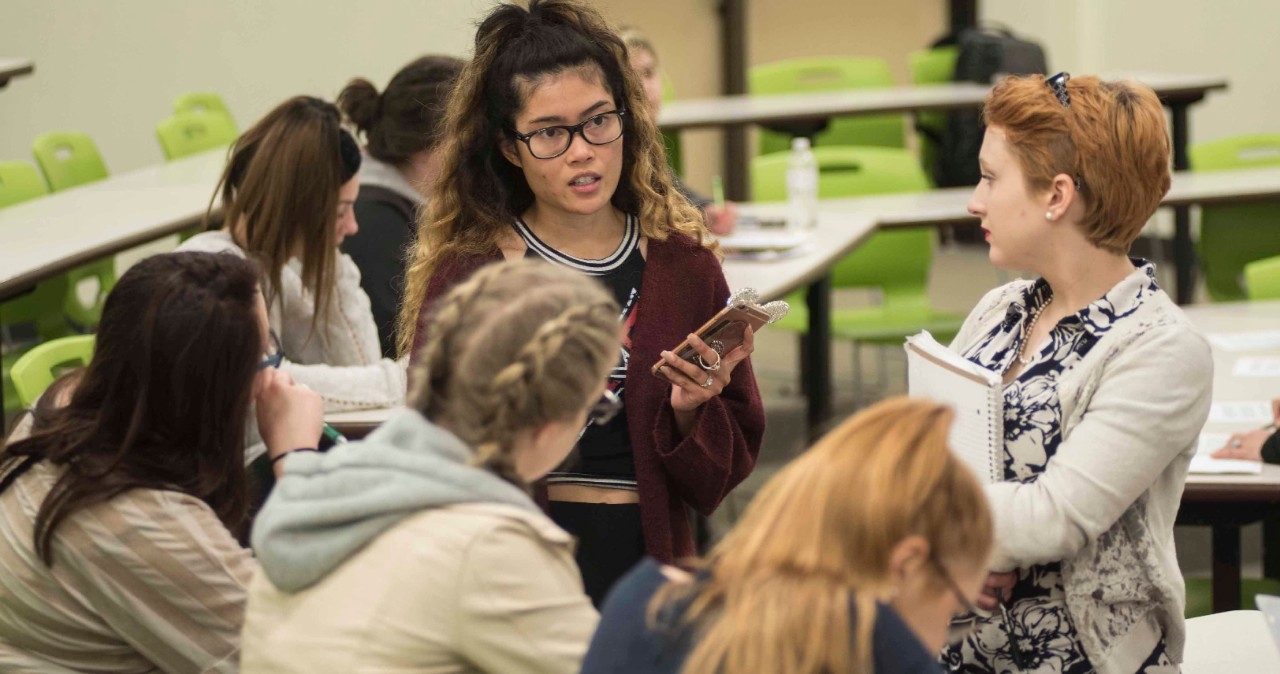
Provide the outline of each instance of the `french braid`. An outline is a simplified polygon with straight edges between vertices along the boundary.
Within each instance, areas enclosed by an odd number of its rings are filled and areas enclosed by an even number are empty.
[[[473,464],[485,467],[515,484],[524,485],[517,473],[512,449],[519,432],[552,422],[569,420],[582,411],[619,357],[618,305],[598,283],[580,274],[545,263],[520,261],[489,266],[445,295],[434,315],[428,340],[424,346],[409,403],[432,421],[443,424],[474,450]]]

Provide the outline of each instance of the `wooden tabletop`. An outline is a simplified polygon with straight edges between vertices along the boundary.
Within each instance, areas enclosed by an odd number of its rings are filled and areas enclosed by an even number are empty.
[[[225,163],[225,148],[123,174],[93,183],[0,209],[0,299],[19,293],[39,281],[83,264],[162,237],[200,225]]]
[[[31,75],[34,71],[34,64],[30,59],[7,57],[0,57],[0,87],[3,87],[11,78],[20,76]]]
[[[748,94],[672,101],[664,104],[657,121],[661,128],[671,130],[712,127],[736,124],[763,124],[785,122],[817,121],[840,115],[899,113],[980,107],[992,86],[982,84],[960,82],[932,85],[858,89],[841,91],[760,96]],[[1227,88],[1227,81],[1223,77],[1151,73],[1124,73],[1105,77],[1109,79],[1134,79],[1150,86],[1166,102],[1194,101],[1209,91]]]

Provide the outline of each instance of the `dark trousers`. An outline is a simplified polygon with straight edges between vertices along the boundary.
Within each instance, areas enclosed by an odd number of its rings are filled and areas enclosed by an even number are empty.
[[[599,608],[609,590],[617,580],[646,555],[641,526],[638,504],[600,504],[551,501],[550,516],[561,527],[577,539],[576,560],[582,576],[586,592],[595,606]]]

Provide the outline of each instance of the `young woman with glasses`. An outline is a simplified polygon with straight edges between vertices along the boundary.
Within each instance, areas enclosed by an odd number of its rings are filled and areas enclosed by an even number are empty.
[[[341,116],[336,106],[316,98],[298,96],[281,103],[235,142],[216,193],[221,195],[224,216],[219,226],[188,239],[178,250],[223,252],[252,258],[261,264],[271,326],[283,346],[282,370],[323,396],[327,410],[390,407],[402,402],[407,384],[404,364],[383,357],[369,298],[360,285],[361,271],[338,247],[359,229],[353,209],[360,187],[361,150],[353,137],[340,126]]]
[[[577,555],[589,595],[598,603],[615,580],[646,553],[666,563],[695,553],[690,513],[709,514],[752,469],[763,433],[764,413],[748,359],[754,345],[749,331],[743,346],[723,355],[694,341],[707,367],[686,362],[668,353],[724,306],[730,292],[700,215],[673,186],[660,137],[622,41],[592,6],[571,0],[532,0],[527,8],[505,4],[492,11],[477,30],[474,59],[463,68],[445,116],[444,168],[420,228],[401,315],[401,354],[413,352],[434,330],[426,318],[442,294],[481,268],[505,259],[532,259],[575,270],[603,282],[619,303],[625,332],[621,356],[610,376],[610,389],[624,401],[624,411],[609,424],[585,429],[574,461],[548,477],[547,490],[552,518],[580,540]],[[650,368],[661,359],[674,386],[651,375]]]
[[[929,402],[899,398],[879,404],[851,418],[772,478],[752,501],[741,520],[691,573],[647,560],[620,581],[603,608],[600,625],[584,661],[582,674],[832,674],[938,674],[937,654],[948,639],[953,616],[968,614],[981,590],[993,544],[993,523],[980,483],[946,447],[953,411]]]
[[[235,538],[247,524],[248,494],[245,466],[244,424],[254,408],[271,457],[317,442],[322,422],[321,398],[263,363],[271,357],[267,314],[255,265],[239,257],[204,253],[176,253],[145,258],[123,275],[106,300],[91,364],[50,392],[30,436],[12,441],[0,453],[0,611],[0,671],[95,671],[236,672],[246,589],[257,564]]]
[[[582,275],[558,266],[522,261],[489,266],[447,293],[434,307],[431,333],[418,357],[408,409],[398,412],[367,438],[336,446],[324,455],[309,451],[289,453],[275,490],[254,523],[253,542],[264,572],[250,586],[242,667],[243,672],[305,672],[402,671],[576,674],[597,619],[572,558],[573,539],[542,513],[527,488],[564,460],[586,424],[607,425],[619,408],[605,384],[619,349],[618,306],[603,288]]]
[[[1004,481],[987,487],[997,526],[998,547],[982,608],[1003,610],[976,617],[977,632],[947,650],[945,660],[955,672],[1034,672],[1119,674],[1177,672],[1184,636],[1184,589],[1174,547],[1173,528],[1190,460],[1211,401],[1212,363],[1209,347],[1155,280],[1153,264],[1127,255],[1130,247],[1169,189],[1169,139],[1164,112],[1154,92],[1140,84],[1061,75],[1004,79],[989,95],[983,111],[987,128],[980,156],[982,178],[968,206],[987,234],[992,262],[1001,268],[1032,272],[1037,280],[1014,281],[987,294],[971,314],[951,347],[973,362],[1004,375]]]

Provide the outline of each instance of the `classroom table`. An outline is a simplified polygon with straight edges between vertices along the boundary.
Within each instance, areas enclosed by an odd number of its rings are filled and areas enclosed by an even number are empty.
[[[1260,521],[1280,503],[1280,465],[1264,464],[1260,475],[1189,475],[1178,517],[1178,524],[1205,525],[1212,527],[1212,561],[1213,612],[1219,612],[1240,608],[1241,568],[1240,530],[1242,526]],[[1272,330],[1280,330],[1280,302],[1254,302],[1199,305],[1183,308],[1195,326],[1205,335]],[[1280,348],[1271,353],[1229,352],[1213,344],[1214,369],[1213,398],[1215,402],[1268,400],[1280,396],[1280,378],[1236,376],[1233,371],[1236,360],[1243,356],[1280,355]],[[1211,422],[1204,427],[1206,432],[1236,432],[1252,429],[1248,424],[1244,426]]]
[[[34,72],[34,64],[31,60],[23,58],[4,57],[0,57],[0,88],[4,88],[12,78],[16,77],[29,75]]]
[[[671,131],[696,128],[823,121],[835,116],[917,112],[980,107],[991,86],[964,82],[911,87],[874,88],[827,92],[762,96],[738,95],[673,101],[664,105],[658,117],[659,127]],[[1175,171],[1189,170],[1188,147],[1190,138],[1188,112],[1189,106],[1202,100],[1209,91],[1226,89],[1225,77],[1134,72],[1103,74],[1104,80],[1133,79],[1150,86],[1170,110],[1173,163]],[[1189,208],[1174,203],[1175,221],[1174,257],[1177,268],[1176,298],[1180,304],[1191,301],[1195,278],[1195,250],[1191,236]],[[739,162],[729,162],[724,169],[731,198],[745,199],[747,167]]]
[[[159,164],[0,209],[0,301],[22,294],[44,279],[52,277],[78,266],[199,225],[204,217],[225,164],[226,149],[216,149],[180,160]]]
[[[1189,619],[1186,624],[1187,633],[1181,670],[1183,674],[1274,674],[1280,671],[1280,651],[1261,611],[1232,611]]]

